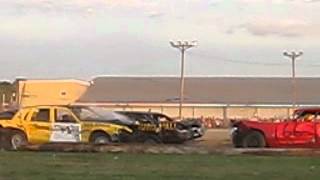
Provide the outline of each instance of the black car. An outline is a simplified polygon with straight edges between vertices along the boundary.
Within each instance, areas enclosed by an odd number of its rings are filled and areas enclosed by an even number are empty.
[[[203,136],[204,130],[202,124],[197,120],[191,119],[193,120],[176,121],[165,115],[160,113],[146,112],[118,111],[109,111],[102,107],[78,106],[72,106],[71,108],[74,113],[78,116],[87,121],[102,122],[109,122],[115,124],[128,126],[134,133],[120,132],[118,138],[120,142],[129,142],[152,143],[182,143],[188,140],[194,139]]]
[[[169,117],[161,113],[151,112],[122,111],[117,111],[117,113],[127,116],[138,124],[134,129],[138,135],[137,137],[143,137],[142,139],[158,142],[165,143],[182,143],[188,140],[194,139],[203,136],[204,132],[204,128],[200,120],[194,119],[188,119],[180,121],[176,121]]]

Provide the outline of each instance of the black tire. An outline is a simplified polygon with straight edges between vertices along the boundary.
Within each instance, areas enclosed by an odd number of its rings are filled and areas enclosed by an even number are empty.
[[[93,133],[90,137],[90,143],[95,144],[109,144],[111,143],[111,139],[109,135],[103,132],[97,132]]]
[[[232,137],[232,142],[234,147],[237,148],[241,148],[243,145],[243,139],[242,141],[243,137],[239,134],[234,134]]]
[[[17,131],[11,131],[8,135],[6,139],[7,141],[7,148],[5,149],[14,150],[18,150],[27,145],[28,143],[27,137],[26,136],[23,132]]]
[[[243,148],[261,148],[266,147],[266,143],[265,138],[263,134],[257,131],[252,131],[250,132],[243,138],[242,145]]]

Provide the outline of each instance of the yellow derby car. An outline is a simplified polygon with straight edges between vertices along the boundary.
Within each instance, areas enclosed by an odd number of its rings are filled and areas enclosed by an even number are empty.
[[[126,126],[119,125],[112,123],[107,118],[111,119],[114,117],[103,117],[99,112],[95,112],[93,108],[88,110],[88,112],[79,112],[71,107],[63,106],[37,106],[35,107],[29,107],[23,108],[17,111],[8,111],[0,113],[0,131],[3,138],[0,139],[7,141],[11,149],[17,149],[22,146],[28,144],[42,144],[47,143],[68,142],[81,143],[79,142],[99,144],[106,144],[112,142],[118,142],[120,133],[132,133],[132,130]]]

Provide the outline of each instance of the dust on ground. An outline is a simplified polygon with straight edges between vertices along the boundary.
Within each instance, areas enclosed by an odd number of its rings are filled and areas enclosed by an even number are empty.
[[[126,153],[136,153],[159,154],[213,154],[220,155],[218,154],[227,155],[251,155],[274,156],[311,156],[320,157],[320,149],[308,149],[298,148],[300,149],[285,148],[281,149],[277,148],[260,148],[252,149],[240,148],[242,149],[233,148],[231,141],[230,135],[228,129],[209,129],[203,137],[195,140],[189,141],[183,144],[158,144],[154,145],[142,144],[116,144],[102,145],[80,144],[58,144],[36,145],[32,145],[28,146],[20,150],[35,151],[45,151],[68,152],[93,152]]]
[[[189,142],[186,142],[187,145],[198,146],[200,146],[205,147],[209,149],[216,148],[232,148],[231,138],[230,136],[229,129],[208,129],[203,137],[200,138]]]

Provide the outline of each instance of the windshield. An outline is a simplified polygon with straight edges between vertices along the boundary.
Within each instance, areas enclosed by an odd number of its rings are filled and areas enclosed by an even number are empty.
[[[14,115],[15,115],[17,111],[3,111],[5,112],[0,112],[0,120],[5,120],[12,119]]]
[[[318,113],[318,112],[301,111],[296,111],[294,114],[294,119],[296,120],[309,121],[314,120],[319,118]]]
[[[80,120],[85,121],[103,121],[110,122],[119,121],[127,124],[128,123],[132,123],[132,120],[128,117],[124,115],[117,113],[118,112],[109,111],[101,107],[72,107],[72,110],[74,113]]]

